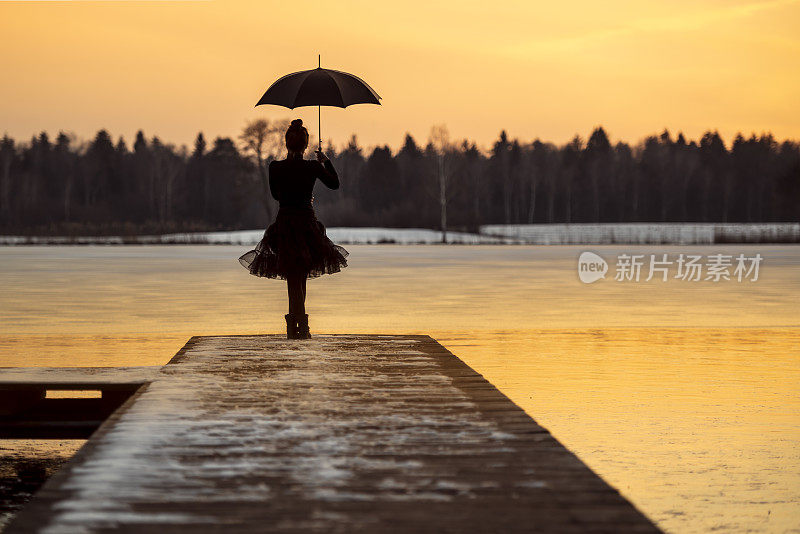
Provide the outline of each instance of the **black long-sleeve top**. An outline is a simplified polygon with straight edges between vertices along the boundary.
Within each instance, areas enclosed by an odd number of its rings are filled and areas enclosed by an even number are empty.
[[[311,207],[311,200],[314,186],[317,178],[330,189],[338,189],[340,185],[338,174],[329,160],[325,160],[324,164],[313,160],[305,160],[301,158],[288,158],[290,159],[272,161],[269,166],[269,183],[271,195],[279,202],[280,207],[289,207],[304,208]]]

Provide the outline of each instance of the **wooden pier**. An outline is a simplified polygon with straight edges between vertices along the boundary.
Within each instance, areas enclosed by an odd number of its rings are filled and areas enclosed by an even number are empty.
[[[244,532],[658,532],[657,528],[639,511],[485,379],[428,336],[354,335],[319,336],[299,342],[266,335],[193,337],[168,364],[154,371],[129,371],[127,378],[115,382],[113,370],[91,382],[76,371],[73,376],[46,377],[0,372],[0,391],[36,390],[35,399],[55,384],[64,389],[89,389],[114,390],[114,383],[127,384],[126,395],[72,460],[51,478],[9,526],[7,533],[36,532]],[[11,410],[0,418],[20,430],[25,414]]]

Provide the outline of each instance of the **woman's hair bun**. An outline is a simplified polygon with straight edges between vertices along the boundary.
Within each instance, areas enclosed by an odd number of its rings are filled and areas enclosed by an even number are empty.
[[[296,119],[291,121],[291,124],[287,130],[285,135],[286,145],[288,149],[297,152],[301,152],[306,149],[309,141],[309,133],[303,125],[302,119]]]

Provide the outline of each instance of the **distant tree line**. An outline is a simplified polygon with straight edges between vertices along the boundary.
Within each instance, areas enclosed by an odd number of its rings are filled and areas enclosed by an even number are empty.
[[[775,140],[771,134],[736,137],[728,149],[717,132],[707,132],[696,142],[666,131],[632,146],[623,142],[612,144],[602,126],[594,130],[586,141],[579,137],[561,146],[541,141],[524,142],[501,133],[489,150],[482,150],[469,140],[451,141],[445,127],[437,126],[423,145],[409,135],[396,153],[386,146],[364,149],[353,136],[341,150],[328,145],[327,151],[340,175],[342,188],[334,192],[317,185],[314,203],[320,219],[330,226],[376,226],[474,230],[481,224],[633,222],[791,222],[800,220],[800,142]],[[201,132],[190,150],[138,133],[131,145],[101,129],[88,143],[62,131],[53,140],[45,131],[24,144],[5,135],[0,142],[0,231],[4,234],[129,234],[261,228],[270,222],[278,208],[268,192],[267,163],[284,156],[283,137],[287,122],[259,120],[248,123],[238,138],[219,137],[209,143]]]

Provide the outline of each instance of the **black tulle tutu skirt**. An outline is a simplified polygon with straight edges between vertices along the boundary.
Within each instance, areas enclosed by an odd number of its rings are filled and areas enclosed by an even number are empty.
[[[315,278],[325,274],[334,274],[347,266],[346,258],[349,253],[342,247],[335,244],[327,237],[324,225],[318,221],[312,208],[296,208],[280,207],[275,222],[266,229],[264,236],[255,249],[247,252],[239,258],[239,262],[253,275],[261,277],[285,279],[290,276],[304,275],[308,278]]]

